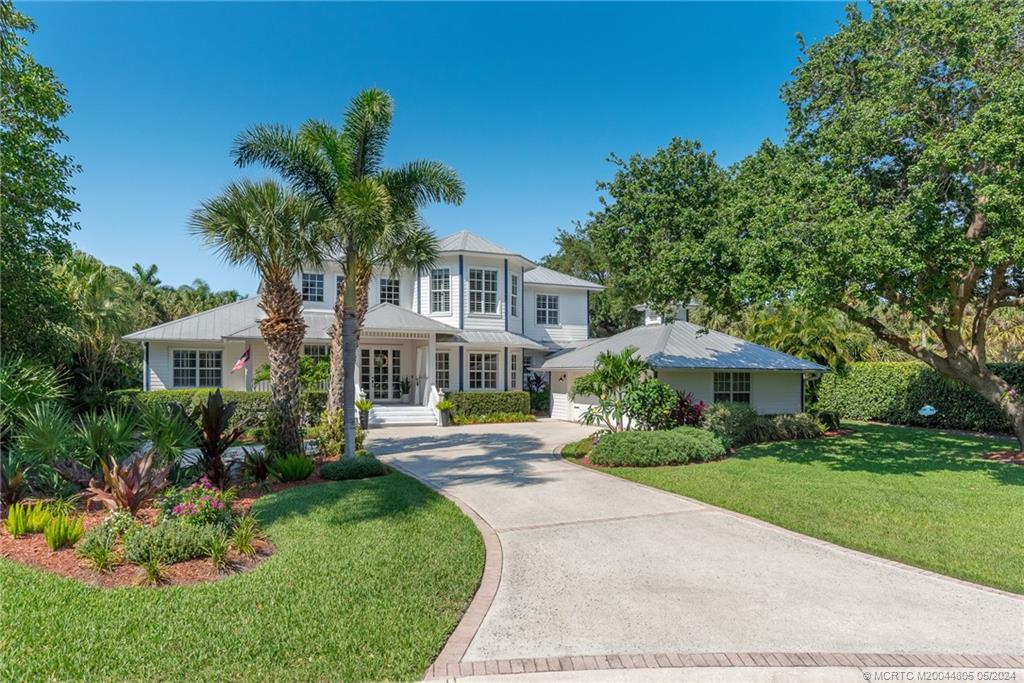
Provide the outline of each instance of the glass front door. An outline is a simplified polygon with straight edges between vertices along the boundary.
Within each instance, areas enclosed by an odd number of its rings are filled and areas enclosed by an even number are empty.
[[[360,349],[360,383],[363,393],[373,401],[388,400],[398,400],[401,396],[401,352],[399,348],[383,348],[376,347]]]

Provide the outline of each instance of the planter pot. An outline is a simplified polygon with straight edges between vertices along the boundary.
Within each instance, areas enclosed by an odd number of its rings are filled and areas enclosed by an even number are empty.
[[[359,411],[359,417],[360,425],[363,430],[369,430],[369,411]]]
[[[408,403],[410,395],[407,393],[405,393],[401,395],[400,400],[402,403]]]
[[[451,422],[451,415],[449,410],[441,410],[440,413],[440,426],[445,427],[450,426]]]

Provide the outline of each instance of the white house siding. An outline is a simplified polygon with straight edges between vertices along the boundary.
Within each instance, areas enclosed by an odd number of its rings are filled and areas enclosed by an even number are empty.
[[[751,404],[759,414],[785,414],[801,412],[801,400],[802,373],[798,372],[755,372],[751,373]],[[695,398],[709,404],[713,403],[713,371],[697,370],[670,370],[660,369],[657,377],[680,392],[692,392]]]
[[[540,341],[551,341],[559,344],[587,339],[587,291],[577,288],[548,286],[528,285],[525,290],[524,310],[525,318],[525,336]],[[538,325],[536,320],[536,298],[538,294],[554,295],[559,297],[559,325]]]
[[[216,342],[149,342],[149,385],[151,390],[173,389],[173,370],[172,353],[173,349],[192,350],[222,350],[222,383],[225,388],[237,389],[244,389],[244,375],[240,372],[231,377],[230,370],[240,354],[244,350],[244,346],[239,345],[239,354],[232,356],[234,345],[227,345]],[[234,386],[235,381],[241,376],[241,386]],[[228,381],[232,383],[229,387]]]
[[[430,317],[455,328],[459,328],[459,308],[462,304],[458,257],[446,255],[438,258],[434,265],[436,269],[448,268],[450,273],[451,303],[449,312],[431,313],[431,270],[427,269],[419,276],[419,297],[417,305],[414,309],[419,314]]]
[[[575,398],[570,398],[571,389],[574,381],[585,373],[581,371],[566,371],[562,372],[552,371],[551,376],[551,418],[569,421],[578,421],[591,405],[596,404],[596,397],[578,394]]]
[[[464,280],[459,284],[460,302],[464,312],[464,328],[469,329],[498,330],[503,332],[506,328],[505,316],[506,312],[505,285],[505,259],[500,257],[489,257],[481,255],[467,254],[464,258],[462,271]],[[469,279],[470,269],[480,268],[497,271],[497,310],[495,314],[470,313],[469,306]]]

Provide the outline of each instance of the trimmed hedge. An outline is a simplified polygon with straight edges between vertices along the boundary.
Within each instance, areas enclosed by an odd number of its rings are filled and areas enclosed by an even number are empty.
[[[387,466],[382,463],[369,451],[361,450],[356,453],[354,458],[337,460],[326,463],[321,466],[319,472],[322,478],[330,480],[351,480],[386,475],[388,471]]]
[[[214,389],[179,389],[148,391],[142,391],[134,389],[111,392],[118,404],[128,407],[143,405],[179,405],[190,413],[207,400],[206,398]],[[231,426],[245,419],[247,428],[252,429],[264,426],[270,402],[270,392],[250,392],[222,389],[221,394],[226,402],[236,402],[238,406],[232,419]],[[326,392],[318,392],[309,391],[300,393],[300,405],[304,426],[314,426],[319,423],[320,417],[326,405]]]
[[[488,424],[493,423],[509,423],[532,422],[537,420],[534,415],[515,412],[506,412],[504,413],[494,413],[479,415],[455,415],[452,419],[454,425]]]
[[[452,411],[453,416],[462,416],[466,417],[490,415],[500,413],[512,413],[531,414],[530,395],[527,391],[509,391],[505,392],[453,392],[446,394],[445,398],[452,401],[455,407]]]
[[[922,363],[914,362],[859,362],[850,364],[843,373],[830,373],[823,377],[819,386],[817,409],[837,413],[845,418],[979,431],[1011,431],[1008,420],[999,409],[968,386],[939,374]],[[1024,363],[989,364],[990,369],[1019,390],[1024,390]],[[921,416],[918,411],[925,405],[932,405],[939,411],[931,417]]]
[[[713,433],[705,429],[683,426],[671,430],[653,431],[627,431],[602,434],[588,456],[592,464],[607,466],[654,466],[684,464],[695,461],[704,462],[725,456],[726,448]]]

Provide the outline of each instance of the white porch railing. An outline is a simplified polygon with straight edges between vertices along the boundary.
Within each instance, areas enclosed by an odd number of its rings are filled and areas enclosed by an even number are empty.
[[[261,380],[253,383],[253,391],[269,392],[271,388],[270,381],[268,380]],[[329,388],[329,380],[324,380],[314,384],[311,388],[315,391],[322,391],[326,392]]]

